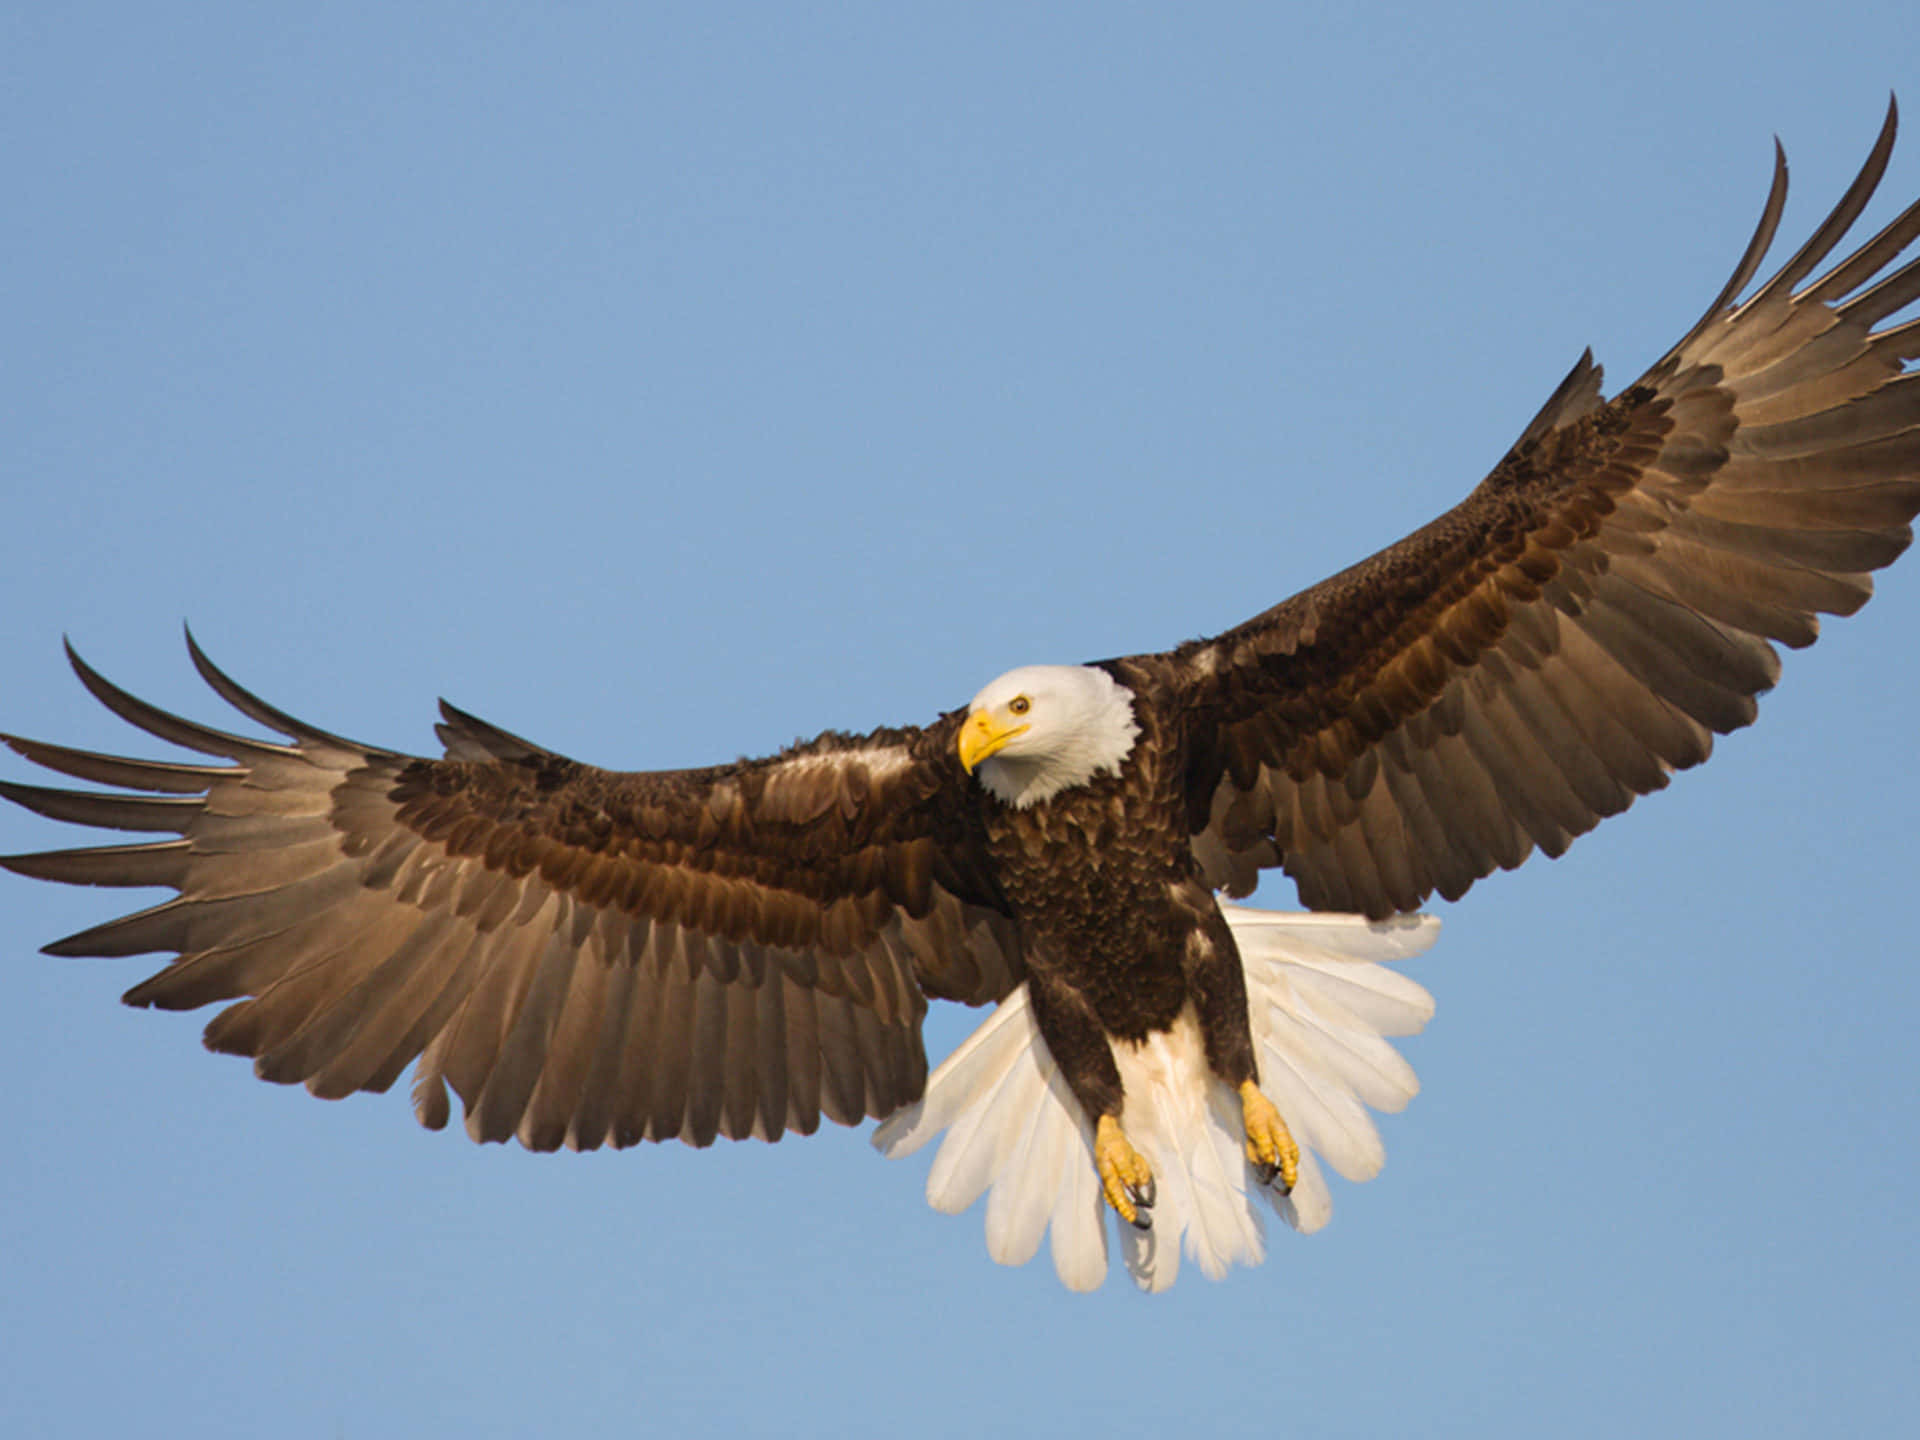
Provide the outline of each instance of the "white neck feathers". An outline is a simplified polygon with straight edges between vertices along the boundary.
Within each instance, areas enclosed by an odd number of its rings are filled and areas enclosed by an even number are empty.
[[[1014,713],[1026,721],[1027,729],[980,763],[976,774],[992,795],[1015,808],[1028,808],[1104,773],[1117,773],[1136,742],[1140,728],[1133,712],[1133,693],[1102,670],[1081,666],[1028,666],[1006,673],[981,691],[970,706],[970,714],[986,710],[1005,714],[1017,699],[1028,703]]]

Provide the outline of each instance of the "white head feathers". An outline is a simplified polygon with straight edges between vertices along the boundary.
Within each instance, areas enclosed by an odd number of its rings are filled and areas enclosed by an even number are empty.
[[[993,680],[974,697],[960,748],[964,760],[978,753],[977,775],[988,791],[1007,804],[1026,808],[1104,772],[1116,772],[1132,749],[1140,730],[1133,714],[1133,694],[1104,671],[1090,667],[1041,665],[1017,668]]]

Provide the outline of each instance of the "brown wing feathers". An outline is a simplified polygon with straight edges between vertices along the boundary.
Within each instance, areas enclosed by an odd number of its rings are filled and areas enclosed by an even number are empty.
[[[0,783],[0,793],[55,819],[181,838],[9,858],[9,869],[70,883],[174,887],[177,898],[47,947],[61,956],[178,951],[179,959],[128,993],[129,1003],[179,1009],[237,999],[207,1027],[210,1048],[253,1056],[260,1075],[331,1097],[388,1087],[418,1057],[415,1108],[429,1127],[449,1120],[448,1086],[464,1100],[470,1134],[545,1148],[813,1131],[822,1115],[848,1124],[917,1098],[926,1070],[918,1030],[927,990],[980,1003],[1015,984],[1013,949],[967,849],[967,824],[942,811],[941,744],[912,730],[822,739],[776,759],[707,770],[622,776],[591,770],[445,706],[448,760],[425,762],[315,730],[250,695],[213,666],[188,639],[206,681],[246,716],[293,739],[289,746],[219,732],[147,706],[70,657],[86,688],[121,717],[163,739],[234,763],[189,765],[125,759],[8,738],[18,753],[62,774],[145,793],[103,795]]]
[[[1920,377],[1903,369],[1920,351],[1920,320],[1874,329],[1920,295],[1920,260],[1882,274],[1920,234],[1920,203],[1819,279],[1806,283],[1859,216],[1886,166],[1896,127],[1892,110],[1870,157],[1834,212],[1771,280],[1736,305],[1774,237],[1786,194],[1782,160],[1758,230],[1728,285],[1698,325],[1633,388],[1600,405],[1597,370],[1584,358],[1499,467],[1465,503],[1412,537],[1221,637],[1175,652],[1219,724],[1196,775],[1196,852],[1214,882],[1244,890],[1261,864],[1283,863],[1310,906],[1373,913],[1414,908],[1434,890],[1452,899],[1494,868],[1515,866],[1536,847],[1550,854],[1710,752],[1713,736],[1749,723],[1780,668],[1772,641],[1800,647],[1815,639],[1818,613],[1850,614],[1871,595],[1871,574],[1905,549],[1920,498]]]

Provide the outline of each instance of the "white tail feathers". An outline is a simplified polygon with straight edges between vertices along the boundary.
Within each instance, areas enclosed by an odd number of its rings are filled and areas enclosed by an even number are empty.
[[[1301,1148],[1298,1181],[1289,1197],[1261,1185],[1246,1160],[1240,1099],[1208,1070],[1192,1012],[1142,1046],[1114,1047],[1127,1099],[1121,1125],[1154,1170],[1157,1191],[1149,1233],[1116,1222],[1125,1264],[1142,1289],[1165,1290],[1177,1276],[1182,1248],[1213,1279],[1234,1263],[1257,1264],[1264,1258],[1262,1201],[1303,1233],[1319,1229],[1331,1215],[1331,1199],[1316,1157],[1356,1182],[1378,1174],[1385,1154],[1367,1108],[1397,1112],[1418,1092],[1418,1079],[1384,1037],[1416,1034],[1433,1014],[1433,1000],[1421,986],[1384,966],[1427,950],[1438,934],[1439,920],[1422,915],[1372,923],[1351,915],[1271,913],[1222,903],[1243,963],[1262,1091],[1275,1103]],[[944,1131],[926,1186],[931,1205],[956,1214],[987,1193],[986,1238],[992,1259],[1012,1266],[1031,1260],[1049,1229],[1055,1270],[1070,1290],[1093,1290],[1108,1270],[1107,1214],[1093,1160],[1093,1126],[1073,1097],[1037,1029],[1023,984],[931,1074],[921,1102],[888,1118],[872,1139],[890,1159],[911,1153]]]

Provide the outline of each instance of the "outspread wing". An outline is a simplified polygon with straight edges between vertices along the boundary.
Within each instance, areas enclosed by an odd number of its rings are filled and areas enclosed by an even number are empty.
[[[1920,500],[1920,376],[1904,366],[1920,354],[1920,321],[1884,324],[1920,295],[1920,260],[1890,269],[1920,233],[1920,203],[1819,278],[1809,281],[1865,207],[1890,156],[1897,118],[1892,108],[1867,164],[1832,214],[1778,273],[1737,304],[1770,245],[1785,201],[1786,167],[1780,155],[1761,223],[1732,278],[1701,321],[1632,388],[1602,403],[1599,369],[1584,356],[1498,467],[1464,503],[1405,540],[1219,637],[1127,663],[1158,668],[1194,713],[1190,808],[1196,856],[1214,885],[1244,894],[1263,865],[1281,864],[1309,906],[1379,915],[1416,908],[1434,890],[1453,899],[1496,867],[1514,868],[1536,847],[1550,854],[1709,754],[1713,736],[1749,724],[1780,666],[1772,641],[1802,647],[1816,638],[1816,613],[1851,614],[1871,595],[1870,573],[1902,553]]]
[[[115,688],[69,652],[80,679],[111,710],[152,735],[231,764],[189,765],[105,756],[7,737],[16,752],[62,774],[144,793],[129,795],[0,784],[0,793],[51,818],[178,839],[13,857],[1,862],[23,874],[78,884],[173,887],[178,898],[48,946],[59,956],[178,952],[178,959],[127,994],[129,1003],[181,1010],[234,999],[207,1027],[209,1048],[255,1057],[258,1074],[329,1097],[385,1089],[418,1058],[414,1100],[421,1123],[438,1129],[449,1119],[448,1085],[463,1099],[470,1135],[543,1149],[783,1134],[887,1113],[920,1096],[927,1068],[919,1030],[928,994],[983,1004],[1017,984],[1019,961],[996,886],[984,868],[948,719],[930,729],[825,737],[770,759],[694,771],[622,774],[580,766],[444,705],[445,760],[420,759],[351,742],[307,726],[242,690],[188,642],[207,683],[249,718],[290,738],[286,745],[226,734],[160,711]]]

